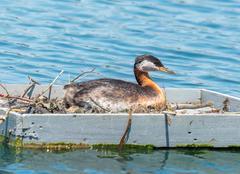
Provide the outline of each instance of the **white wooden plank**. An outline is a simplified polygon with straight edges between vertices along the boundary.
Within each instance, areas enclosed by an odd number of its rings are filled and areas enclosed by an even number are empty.
[[[26,141],[37,142],[60,142],[75,143],[98,144],[102,143],[111,144],[118,144],[121,137],[125,129],[129,117],[125,114],[121,115],[91,115],[63,116],[59,115],[53,116],[27,116],[23,118],[23,127],[30,128],[26,133],[36,133],[36,139],[32,139],[27,138]],[[151,137],[148,138],[149,128],[146,124],[151,124],[151,126],[159,129],[157,132],[152,132],[151,136],[157,137],[162,136],[161,133],[164,129],[164,125],[160,126],[158,125],[163,123],[157,120],[164,118],[162,117],[150,116],[146,118],[142,116],[133,117],[132,133],[134,138],[130,140],[136,144],[144,144],[147,142],[151,143]],[[139,128],[142,131],[138,132]],[[142,137],[145,137],[143,142]],[[162,139],[165,137],[163,135]]]
[[[204,114],[168,116],[159,114],[133,114],[133,120],[128,144],[151,144],[157,147],[172,147],[189,144],[207,144],[216,147],[227,147],[233,145],[240,145],[240,114]],[[57,143],[61,142],[70,143],[101,144],[118,144],[127,124],[128,114],[25,114],[21,115],[16,113],[11,113],[8,122],[4,122],[4,124],[0,124],[0,134],[5,135],[7,126],[12,138],[19,136],[23,138],[24,143]],[[215,107],[219,108],[223,107],[222,103],[227,97],[229,100],[229,110],[235,112],[240,112],[240,99],[238,98],[206,90],[190,89],[166,89],[168,99],[172,102],[195,102],[201,98],[201,102],[213,101]],[[9,89],[17,95],[22,94],[23,90],[26,86],[10,85]],[[56,96],[62,96],[62,86],[54,86],[53,94]],[[41,86],[36,91],[37,94],[48,86]],[[5,112],[6,110],[0,108],[0,114]]]
[[[3,121],[0,125],[0,135],[10,138],[10,140],[17,138],[13,135],[20,134],[21,134],[22,130],[21,129],[22,125],[21,118],[22,116],[19,114],[14,112],[10,112],[8,117],[7,117],[5,121]],[[7,109],[0,109],[0,115],[6,116]]]
[[[201,92],[201,98],[202,102],[206,103],[208,102],[212,102],[215,108],[217,108],[222,109],[224,106],[224,101],[228,100],[227,105],[229,107],[227,107],[230,112],[239,112],[240,110],[240,98],[235,97],[228,95],[223,94],[216,92],[208,90],[202,89]]]
[[[215,147],[227,147],[233,145],[240,145],[240,131],[239,127],[240,121],[240,115],[213,115],[209,114],[207,115],[180,116],[172,117],[172,123],[169,127],[169,132],[170,146],[172,147],[181,145],[192,144],[204,144],[211,145]]]
[[[240,131],[239,127],[240,121],[240,115],[198,115],[188,116],[184,115],[178,116],[168,116],[171,121],[169,126],[166,121],[166,116],[153,114],[149,115],[138,114],[133,116],[132,126],[128,143],[133,144],[151,144],[157,147],[172,147],[189,144],[207,144],[216,147],[227,147],[235,144],[240,144]],[[27,143],[31,142],[38,143],[47,143],[58,142],[75,143],[98,144],[118,144],[127,124],[128,116],[123,114],[121,115],[94,115],[58,116],[26,116],[23,120],[23,128],[30,128],[25,132],[27,137],[23,140]],[[28,135],[32,135],[37,138],[29,138]]]
[[[200,89],[196,89],[180,88],[167,88],[165,89],[167,100],[168,102],[175,103],[183,103],[196,102],[200,102],[201,96],[201,91]]]

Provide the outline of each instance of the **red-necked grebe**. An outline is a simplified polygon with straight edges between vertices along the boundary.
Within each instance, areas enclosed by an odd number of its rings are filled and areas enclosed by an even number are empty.
[[[174,75],[174,72],[169,70],[162,64],[160,60],[155,57],[151,55],[143,55],[137,57],[135,61],[134,68],[134,73],[138,84],[133,83],[115,79],[104,79],[92,80],[84,82],[76,83],[69,84],[64,86],[65,91],[66,90],[64,99],[66,108],[71,108],[69,107],[75,106],[89,110],[96,108],[113,112],[119,112],[131,109],[136,109],[140,107],[156,107],[160,109],[165,107],[166,103],[166,99],[164,91],[149,77],[148,72],[151,71],[160,71],[169,73]]]

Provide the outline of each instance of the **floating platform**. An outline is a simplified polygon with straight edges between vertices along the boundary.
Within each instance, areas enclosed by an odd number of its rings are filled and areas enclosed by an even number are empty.
[[[173,103],[181,103],[198,102],[203,103],[212,102],[215,109],[223,110],[225,107],[225,112],[216,113],[188,114],[190,113],[173,115],[167,113],[163,114],[154,114],[140,113],[132,115],[132,123],[127,144],[140,145],[150,145],[156,147],[168,147],[166,148],[179,147],[240,147],[240,98],[235,97],[204,89],[177,89],[165,88],[167,101]],[[128,120],[128,113],[108,114],[32,114],[21,114],[11,111],[6,121],[0,124],[0,136],[7,138],[14,146],[33,147],[40,147],[47,146],[51,144],[59,145],[71,144],[71,147],[88,147],[101,144],[105,145],[112,144],[118,144],[125,130]],[[27,86],[25,85],[5,85],[11,94],[17,96],[21,95]],[[63,98],[63,86],[53,86],[51,97]],[[33,93],[38,94],[46,88],[46,86],[37,86]],[[8,109],[0,107],[0,115],[4,115]],[[4,93],[4,90],[0,89],[0,93]]]

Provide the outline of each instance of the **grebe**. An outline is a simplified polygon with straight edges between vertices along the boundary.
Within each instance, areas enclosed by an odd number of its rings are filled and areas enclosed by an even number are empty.
[[[134,73],[138,84],[133,83],[115,79],[111,79],[103,78],[105,79],[92,80],[84,82],[76,83],[69,84],[64,86],[65,92],[64,101],[66,108],[75,107],[84,108],[84,110],[91,110],[97,108],[103,111],[119,112],[128,110],[130,109],[137,110],[137,108],[145,108],[152,107],[156,108],[161,109],[165,108],[166,104],[166,99],[164,91],[149,77],[148,72],[151,71],[160,71],[169,73],[174,75],[174,72],[169,70],[162,64],[160,60],[155,57],[151,55],[144,55],[136,57],[134,67]]]

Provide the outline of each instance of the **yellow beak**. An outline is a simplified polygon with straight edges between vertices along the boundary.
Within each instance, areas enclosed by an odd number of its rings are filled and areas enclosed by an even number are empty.
[[[163,67],[159,67],[159,71],[164,72],[171,74],[176,74],[176,73],[172,71],[167,68],[162,66]]]

